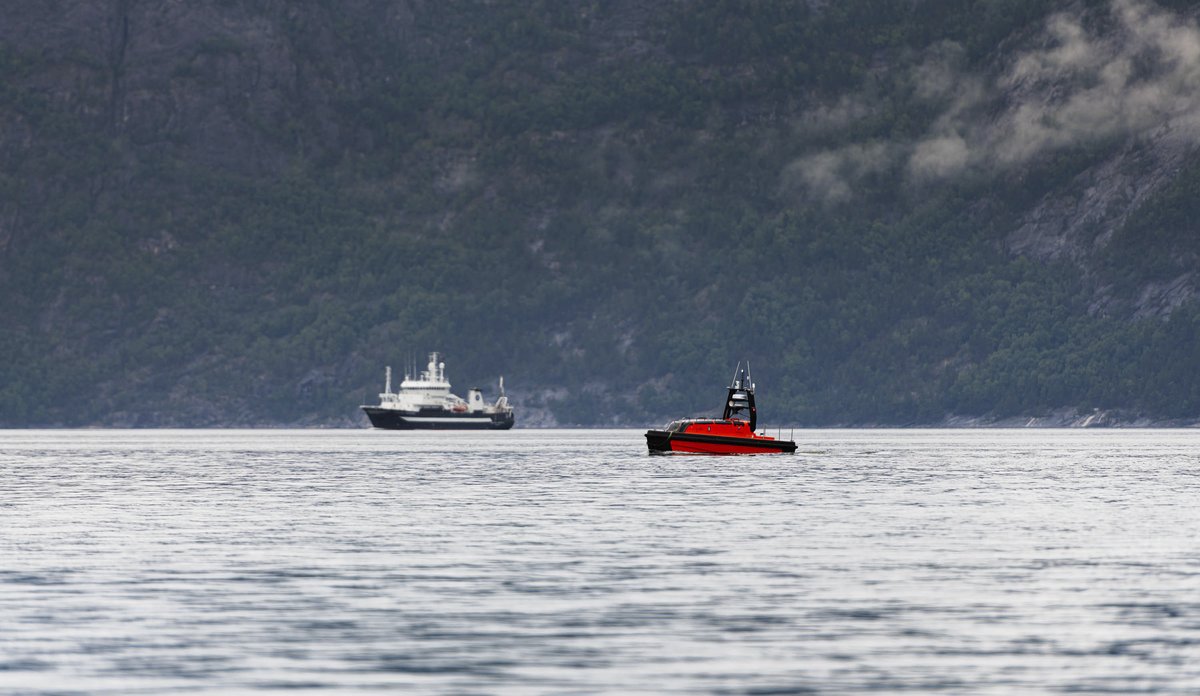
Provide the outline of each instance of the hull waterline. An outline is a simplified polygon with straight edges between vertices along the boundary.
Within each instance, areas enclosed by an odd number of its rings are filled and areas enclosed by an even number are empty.
[[[393,430],[506,430],[512,428],[515,420],[512,414],[481,414],[409,413],[401,412],[394,409],[384,409],[364,406],[363,410],[374,428]]]

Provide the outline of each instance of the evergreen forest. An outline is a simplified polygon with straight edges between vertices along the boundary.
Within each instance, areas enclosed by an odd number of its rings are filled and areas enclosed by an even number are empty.
[[[1200,29],[1193,4],[1160,0],[844,0],[837,2],[777,0],[298,0],[291,2],[128,0],[64,0],[0,9],[0,425],[7,427],[364,426],[358,405],[375,401],[384,373],[441,350],[457,394],[479,385],[491,399],[502,374],[521,426],[643,426],[717,410],[735,363],[751,361],[764,422],[801,427],[1019,422],[1188,423],[1200,420],[1200,278]]]

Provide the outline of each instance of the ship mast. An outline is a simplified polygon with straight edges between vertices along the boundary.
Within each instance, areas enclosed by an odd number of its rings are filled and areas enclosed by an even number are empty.
[[[745,410],[749,413],[748,423],[751,431],[755,430],[757,423],[757,418],[754,394],[754,386],[749,373],[749,362],[744,370],[739,362],[733,379],[728,389],[727,399],[723,412],[722,419],[727,420]]]

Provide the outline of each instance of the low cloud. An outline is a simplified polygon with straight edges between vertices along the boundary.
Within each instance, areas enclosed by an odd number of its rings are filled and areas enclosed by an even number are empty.
[[[797,135],[805,137],[820,137],[844,128],[846,124],[859,121],[871,114],[871,106],[868,99],[858,95],[843,95],[836,103],[815,108],[806,113],[805,118],[798,122],[796,127]]]
[[[852,197],[854,185],[869,174],[882,171],[893,165],[894,157],[886,145],[878,142],[852,145],[835,150],[824,151],[802,158],[788,167],[784,178],[791,183],[800,185],[824,201],[834,203],[846,201]]]
[[[847,145],[803,157],[789,167],[788,179],[800,183],[809,195],[830,202],[847,201],[860,177],[892,168],[910,183],[944,180],[967,173],[1018,167],[1047,152],[1113,137],[1170,137],[1200,144],[1200,30],[1195,21],[1145,0],[1114,0],[1103,10],[1105,22],[1086,22],[1083,12],[1056,14],[1048,18],[1034,48],[1018,53],[998,76],[988,78],[965,70],[962,49],[949,41],[931,47],[910,76],[916,95],[941,109],[925,134],[910,142]],[[861,112],[863,100],[844,98],[839,104],[859,105],[852,109],[835,107],[812,114],[815,120],[827,123],[831,114],[851,118]]]
[[[916,144],[908,160],[908,168],[911,174],[925,178],[946,178],[960,172],[970,163],[971,153],[969,144],[962,136],[953,133],[924,140]]]

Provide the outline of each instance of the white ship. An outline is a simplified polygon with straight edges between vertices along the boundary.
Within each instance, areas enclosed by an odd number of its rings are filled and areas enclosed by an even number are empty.
[[[380,404],[373,406],[367,405],[361,406],[374,427],[386,429],[510,429],[514,423],[513,410],[504,394],[503,377],[500,378],[500,395],[494,404],[485,404],[481,391],[477,388],[470,389],[466,401],[450,392],[451,386],[445,375],[445,364],[439,360],[439,353],[429,353],[428,368],[415,378],[407,373],[397,392],[391,392],[391,367],[386,368],[385,391],[379,394]]]

